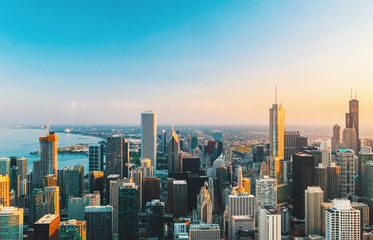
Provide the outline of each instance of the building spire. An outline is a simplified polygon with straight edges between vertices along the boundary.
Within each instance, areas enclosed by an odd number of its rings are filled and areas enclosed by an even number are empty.
[[[277,104],[277,85],[275,85],[275,104]]]
[[[351,87],[351,101],[353,98],[353,89]]]
[[[357,89],[355,87],[355,101],[357,98]]]

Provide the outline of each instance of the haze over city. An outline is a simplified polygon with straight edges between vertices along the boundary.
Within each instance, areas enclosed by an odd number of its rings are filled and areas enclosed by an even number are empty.
[[[258,1],[222,1],[184,2],[164,1],[137,3],[127,1],[108,4],[91,2],[85,4],[39,3],[25,2],[21,4],[10,2],[2,3],[0,10],[0,103],[1,125],[20,124],[42,124],[55,113],[53,124],[117,124],[140,125],[140,112],[150,109],[158,113],[158,124],[255,125],[268,125],[268,109],[274,101],[274,86],[278,85],[278,97],[286,111],[286,124],[321,125],[343,124],[351,87],[357,89],[360,106],[360,118],[362,129],[369,126],[373,117],[371,91],[373,87],[371,65],[373,54],[373,2],[329,1],[272,1],[263,3]]]

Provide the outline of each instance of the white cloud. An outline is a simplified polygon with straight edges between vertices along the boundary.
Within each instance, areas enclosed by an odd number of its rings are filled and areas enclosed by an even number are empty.
[[[143,108],[146,106],[143,104],[135,102],[123,101],[117,101],[115,102],[110,102],[108,105],[112,107],[134,108]]]

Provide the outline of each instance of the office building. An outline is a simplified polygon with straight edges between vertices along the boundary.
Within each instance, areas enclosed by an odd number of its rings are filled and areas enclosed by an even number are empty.
[[[15,193],[14,196],[14,205],[11,206],[18,206],[18,201],[20,190],[20,179],[19,168],[16,166],[14,166],[10,168],[9,183],[9,189]]]
[[[327,167],[327,189],[326,193],[324,192],[327,196],[327,200],[330,201],[331,201],[336,198],[339,198],[340,196],[340,166],[337,166],[335,162],[331,162],[330,166]]]
[[[360,202],[351,202],[351,207],[356,210],[359,210],[360,212],[360,236],[361,234],[361,237],[365,227],[369,228],[369,224],[370,218],[369,213],[370,215],[370,210],[368,205],[364,203]]]
[[[104,153],[103,152],[102,145],[90,145],[88,150],[89,162],[89,171],[104,171],[103,166],[103,157]]]
[[[101,198],[101,203],[103,203],[104,191],[104,171],[90,171],[88,175],[88,183],[89,193],[92,193],[99,190]]]
[[[182,172],[181,159],[179,156],[180,152],[180,138],[179,136],[175,131],[173,127],[172,130],[170,137],[168,141],[167,147],[168,151],[168,171],[169,173],[174,172]]]
[[[269,207],[263,207],[265,208],[260,208],[259,215],[259,239],[262,240],[281,240],[281,216],[275,208]]]
[[[32,186],[29,186],[33,189],[34,188],[43,188],[43,182],[45,175],[43,175],[43,172],[42,165],[41,161],[34,161],[33,164],[32,179]]]
[[[158,178],[153,177],[149,177],[147,178],[143,178],[142,181],[142,208],[145,208],[146,204],[154,199],[160,199],[160,195],[161,191],[160,186],[160,179]]]
[[[284,140],[284,160],[286,161],[290,161],[293,154],[296,153],[296,148],[297,140],[298,140],[300,136],[300,132],[298,131],[285,131]]]
[[[10,202],[9,201],[9,191],[10,193],[9,186],[9,179],[8,175],[0,175],[0,204],[4,206],[9,206]]]
[[[72,167],[65,167],[64,169],[60,170],[59,169],[58,179],[61,195],[61,207],[67,207],[67,202],[70,196],[75,197],[80,197],[83,195],[84,187],[84,165],[79,164]]]
[[[118,174],[123,178],[126,174],[128,178],[129,150],[129,142],[122,137],[120,136],[115,136],[111,137],[107,137],[106,151],[106,176],[108,176],[114,174]]]
[[[350,112],[346,113],[346,129],[354,129],[356,133],[354,142],[356,143],[356,149],[352,148],[355,152],[356,153],[360,151],[360,147],[359,130],[359,102],[357,99],[357,95],[355,92],[355,98],[354,100],[351,92],[351,99],[349,102],[349,111]]]
[[[52,214],[46,214],[36,222],[35,221],[34,228],[34,239],[43,240],[57,240],[59,239],[60,219],[60,215],[58,214],[56,215]]]
[[[240,236],[239,231],[241,230],[250,231],[254,231],[255,229],[255,219],[251,216],[247,215],[244,215],[240,216],[232,216],[231,221],[230,219],[231,224],[232,238],[230,239],[240,239],[239,234]]]
[[[164,221],[165,207],[164,203],[159,200],[151,200],[153,201],[147,203],[146,208],[146,236],[149,238],[163,239],[164,237],[165,219]]]
[[[220,228],[218,224],[191,224],[189,230],[189,240],[203,240],[207,239],[212,240],[220,240]]]
[[[197,196],[197,211],[198,219],[203,221],[204,223],[208,224],[212,224],[212,201],[209,193],[206,187],[204,186],[203,186],[200,191],[200,192]]]
[[[289,208],[285,207],[280,207],[278,210],[281,216],[281,233],[285,235],[290,233],[291,225],[291,219],[290,212]]]
[[[64,221],[60,223],[60,233],[59,240],[71,240],[73,239],[86,240],[86,222],[84,221],[79,221],[72,219],[73,220]]]
[[[373,220],[373,161],[369,161],[364,164],[362,171],[362,194],[363,202],[364,202],[369,206],[370,210],[370,221],[372,224]]]
[[[58,215],[59,213],[60,208],[59,207],[59,188],[58,186],[55,186],[51,187],[45,187],[44,191],[45,193],[45,200],[46,212],[44,213],[49,214]]]
[[[324,200],[324,193],[320,187],[308,187],[305,191],[305,232],[306,236],[311,234],[315,234],[322,235],[321,223],[320,218],[321,220],[321,204]]]
[[[352,208],[349,200],[345,199],[334,199],[334,206],[329,208],[325,212],[325,239],[328,240],[336,239],[341,240],[360,240],[360,211]]]
[[[332,153],[336,153],[341,143],[341,127],[337,124],[336,123],[333,127],[333,134],[332,138],[331,147]]]
[[[315,180],[314,185],[317,186],[318,186],[323,190],[324,194],[324,202],[328,201],[327,200],[327,190],[328,170],[327,172],[328,168],[325,165],[321,164],[320,163],[318,167],[315,167]]]
[[[264,178],[260,178],[256,180],[256,191],[257,205],[258,209],[267,206],[277,207],[277,187],[276,180],[267,176],[264,176]]]
[[[104,239],[107,240],[111,240],[113,236],[113,206],[86,206],[84,212],[84,220],[86,223],[86,228],[87,226],[86,233],[87,239],[92,240],[100,240]]]
[[[8,158],[0,158],[0,175],[8,175],[9,177],[10,165],[10,159]]]
[[[21,157],[19,159],[18,157],[16,161],[17,165],[18,169],[19,167],[19,172],[21,176],[21,182],[24,179],[26,179],[27,169],[27,158]]]
[[[233,234],[234,234],[232,222],[232,217],[235,216],[241,216],[245,215],[246,216],[248,215],[255,219],[256,203],[255,196],[251,195],[249,195],[246,193],[240,193],[242,194],[234,195],[229,195],[228,198],[228,239],[233,239]]]
[[[304,219],[305,207],[304,208],[305,196],[305,191],[308,186],[313,186],[314,182],[315,171],[314,164],[314,158],[312,155],[301,153],[297,153],[293,155],[293,211],[293,215],[299,219]]]
[[[146,111],[148,112],[141,113],[141,159],[148,158],[150,159],[152,164],[151,164],[154,168],[154,177],[156,174],[156,150],[157,128],[157,124],[156,113],[150,112],[152,111]]]
[[[354,151],[350,149],[339,149],[336,154],[336,161],[337,163],[340,167],[340,193],[341,197],[347,197],[348,192],[349,193],[355,193],[354,174]]]
[[[100,206],[100,192],[95,192],[91,194],[85,194],[84,193],[82,197],[72,197],[70,196],[68,200],[68,216],[70,219],[74,219],[79,221],[83,221],[84,219],[84,211],[86,206]]]
[[[0,230],[1,228],[0,235],[0,239],[4,239],[4,240],[8,239],[17,240],[23,240],[23,210],[22,208],[10,207],[4,207],[0,205]]]
[[[187,155],[182,153],[180,156],[182,167],[182,172],[188,172],[198,174],[200,173],[200,158],[196,156],[192,155]]]
[[[279,184],[283,182],[283,174],[284,146],[285,124],[285,113],[284,109],[281,104],[277,104],[277,86],[276,91],[275,102],[270,110],[270,116],[269,133],[270,145],[269,170],[270,168],[269,174],[271,178],[275,178]]]
[[[50,174],[57,174],[57,170],[58,166],[57,164],[58,152],[58,137],[55,132],[49,132],[49,134],[45,137],[39,137],[40,147],[40,160],[42,172],[42,178],[47,175]]]
[[[139,203],[143,203],[142,202],[142,180],[143,176],[142,175],[142,171],[137,169],[131,169],[131,178],[133,183],[138,186],[139,194]],[[140,205],[140,210],[141,208],[141,204]]]
[[[131,240],[134,239],[139,239],[139,207],[138,194],[138,190],[137,186],[133,183],[125,183],[120,187],[119,194],[119,208],[118,219],[119,239]]]
[[[167,203],[169,213],[172,213],[174,218],[186,217],[188,212],[187,205],[187,182],[184,180],[178,180],[170,179],[168,182],[168,205]]]
[[[141,170],[143,179],[144,178],[147,177],[153,177],[154,169],[154,168],[151,164],[151,160],[146,158],[140,160],[140,165],[139,170]]]
[[[29,201],[29,223],[32,224],[33,224],[39,219],[43,216],[44,216],[45,212],[44,197],[43,190],[39,188],[37,188],[32,191]]]
[[[366,166],[367,162],[372,161],[373,161],[373,153],[364,153],[360,152],[358,155],[358,166],[357,173],[358,171],[357,180],[355,186],[356,187],[355,192],[357,195],[361,196],[362,194],[362,187],[363,183],[362,181],[362,177],[366,170]]]
[[[46,187],[58,186],[58,184],[57,175],[53,174],[49,174],[44,177],[43,186]]]
[[[358,149],[357,134],[356,130],[353,128],[345,128],[343,131],[343,144],[344,148],[353,150],[356,153],[358,153]]]
[[[113,232],[114,234],[118,234],[119,233],[118,229],[118,225],[119,205],[119,191],[123,184],[127,183],[131,183],[131,179],[123,178],[125,179],[118,179],[108,182],[109,187],[110,191],[110,197],[109,195],[110,204],[113,208]]]

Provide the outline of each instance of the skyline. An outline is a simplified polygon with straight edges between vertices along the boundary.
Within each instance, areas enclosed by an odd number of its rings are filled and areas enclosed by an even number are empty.
[[[165,1],[160,3],[115,3],[111,5],[95,3],[89,5],[37,4],[25,3],[20,7],[7,2],[0,10],[0,21],[4,23],[0,27],[0,80],[2,92],[0,96],[0,125],[35,124],[45,124],[52,114],[56,116],[52,124],[111,124],[140,125],[141,112],[150,109],[157,113],[159,125],[268,125],[268,110],[274,102],[274,85],[278,86],[278,102],[282,104],[286,112],[285,125],[330,125],[330,130],[335,123],[344,126],[344,115],[347,111],[351,88],[357,88],[360,105],[360,118],[362,134],[365,128],[372,126],[373,112],[370,107],[373,101],[369,94],[373,86],[373,75],[370,64],[373,54],[372,3],[352,4],[347,1],[325,2],[294,1],[265,3],[236,1],[227,3],[223,1],[176,3]]]

